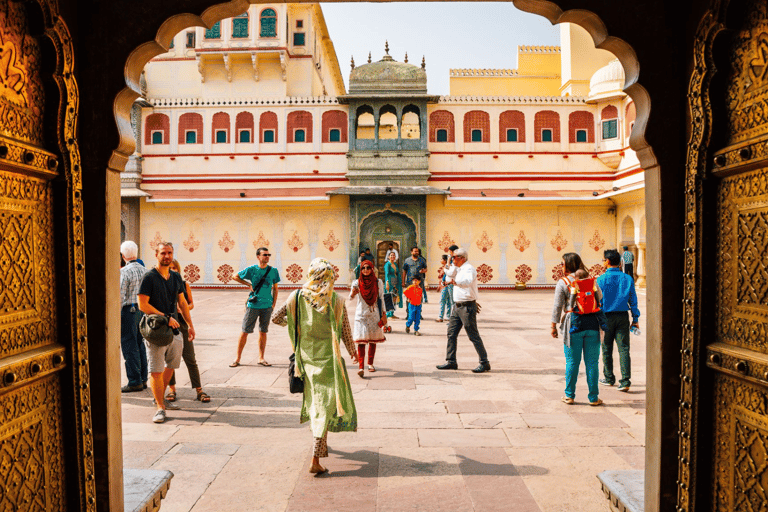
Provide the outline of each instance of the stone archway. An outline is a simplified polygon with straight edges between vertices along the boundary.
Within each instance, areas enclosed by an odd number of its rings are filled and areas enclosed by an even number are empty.
[[[360,244],[359,250],[370,248],[375,251],[382,242],[393,241],[400,245],[400,265],[405,256],[410,252],[410,248],[416,245],[417,235],[415,222],[404,214],[390,210],[386,210],[369,215],[361,224],[358,233]],[[383,276],[384,261],[375,254],[376,259],[375,263],[379,277]]]

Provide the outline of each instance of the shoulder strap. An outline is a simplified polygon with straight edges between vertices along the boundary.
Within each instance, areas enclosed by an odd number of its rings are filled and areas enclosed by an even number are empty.
[[[299,300],[301,297],[300,289],[295,292],[295,310],[294,339],[295,337],[294,344],[294,351],[298,350],[300,344],[300,340],[298,328],[298,323],[300,312],[300,307]]]
[[[257,295],[272,269],[272,267],[268,265],[265,272],[253,290]]]

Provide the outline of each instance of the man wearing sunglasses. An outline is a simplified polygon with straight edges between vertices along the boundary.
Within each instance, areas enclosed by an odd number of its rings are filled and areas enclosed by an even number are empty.
[[[277,286],[280,281],[279,273],[276,269],[269,266],[269,259],[271,255],[266,247],[259,247],[256,253],[259,263],[240,271],[233,279],[237,282],[248,286],[251,290],[246,305],[246,310],[242,326],[242,331],[238,343],[236,360],[228,366],[233,367],[240,366],[241,356],[247,340],[248,334],[253,333],[257,319],[259,324],[259,359],[258,364],[264,366],[272,366],[265,359],[265,351],[267,339],[267,335],[270,318],[276,302],[278,293]]]

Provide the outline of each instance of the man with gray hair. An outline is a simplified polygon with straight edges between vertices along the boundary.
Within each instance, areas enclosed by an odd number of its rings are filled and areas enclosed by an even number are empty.
[[[453,268],[446,272],[445,285],[453,284],[453,294],[454,306],[449,321],[447,332],[448,337],[446,363],[436,366],[441,370],[453,370],[458,369],[456,356],[458,334],[463,326],[479,357],[480,365],[471,371],[475,373],[487,372],[491,369],[485,348],[477,328],[477,302],[478,292],[476,271],[472,265],[467,262],[468,257],[466,249],[458,248],[453,253]]]
[[[130,241],[126,241],[121,244],[120,251],[125,264],[120,270],[121,316],[121,348],[125,363],[126,375],[128,379],[127,385],[121,388],[122,393],[141,391],[147,387],[148,369],[146,349],[139,330],[139,324],[142,314],[138,306],[137,297],[140,285],[147,269],[137,261],[138,251],[137,243]]]

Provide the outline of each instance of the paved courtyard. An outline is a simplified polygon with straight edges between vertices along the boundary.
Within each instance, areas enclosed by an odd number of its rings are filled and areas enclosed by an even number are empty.
[[[404,334],[404,320],[393,320],[393,331],[376,351],[377,372],[360,379],[347,358],[358,415],[358,433],[329,433],[330,457],[322,462],[330,471],[316,478],[307,472],[313,438],[307,424],[299,425],[300,396],[288,393],[286,372],[290,345],[286,329],[271,324],[266,354],[273,367],[257,366],[257,337],[251,334],[240,368],[228,368],[235,355],[246,291],[194,291],[195,307],[192,313],[197,332],[196,347],[204,388],[213,398],[209,405],[195,401],[184,364],[178,372],[181,411],[170,411],[166,424],[152,424],[152,399],[148,391],[122,395],[124,467],[172,470],[175,476],[162,507],[163,512],[290,511],[528,511],[596,512],[610,510],[596,475],[606,469],[643,469],[644,463],[645,415],[645,316],[639,324],[644,334],[632,338],[632,386],[629,394],[601,386],[602,407],[589,407],[582,364],[575,405],[563,405],[564,365],[562,342],[549,335],[553,291],[481,291],[479,325],[493,371],[476,376],[470,370],[477,365],[477,355],[463,332],[459,339],[459,371],[439,371],[434,368],[445,360],[446,324],[434,322],[439,306],[437,292],[431,292],[423,311],[422,337]],[[641,313],[645,314],[645,294],[639,293]],[[281,290],[278,305],[289,293]]]

